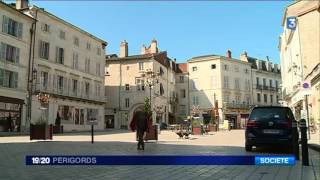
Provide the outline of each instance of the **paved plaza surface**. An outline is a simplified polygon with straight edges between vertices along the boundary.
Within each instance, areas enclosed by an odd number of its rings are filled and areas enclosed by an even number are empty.
[[[310,159],[310,166],[302,166],[299,160],[295,166],[238,166],[234,165],[230,166],[189,166],[172,166],[80,166],[25,166],[25,155],[178,155],[224,155],[289,154],[285,150],[278,148],[267,149],[263,148],[256,149],[252,152],[246,152],[244,149],[244,130],[221,131],[201,136],[191,136],[190,139],[179,139],[175,133],[171,131],[162,131],[158,141],[151,141],[147,142],[145,151],[136,151],[135,133],[123,130],[109,130],[105,132],[97,132],[95,135],[95,143],[91,144],[91,140],[90,133],[66,133],[62,135],[55,135],[52,141],[30,141],[28,136],[22,136],[0,137],[0,166],[1,172],[0,179],[89,179],[175,179],[179,180],[194,179],[250,179],[254,180],[259,179],[304,179],[311,180],[316,179],[320,180],[320,156],[319,152],[309,149]],[[311,139],[316,142],[313,136]]]

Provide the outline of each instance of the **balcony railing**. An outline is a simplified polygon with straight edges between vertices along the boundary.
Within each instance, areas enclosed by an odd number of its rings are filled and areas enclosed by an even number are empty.
[[[256,87],[256,89],[262,90],[262,85],[257,84]]]
[[[263,90],[268,90],[269,89],[268,86],[263,86]]]
[[[53,94],[62,96],[66,96],[72,98],[85,99],[94,101],[105,102],[105,97],[103,96],[99,96],[88,94],[87,94],[84,92],[81,93],[80,91],[73,91],[72,89],[62,88],[54,88],[46,87],[40,84],[37,84],[34,88],[34,92],[36,93],[40,92],[44,92],[49,94]]]

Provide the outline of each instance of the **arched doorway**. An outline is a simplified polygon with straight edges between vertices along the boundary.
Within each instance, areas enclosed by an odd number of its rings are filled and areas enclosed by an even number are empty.
[[[144,111],[144,104],[142,103],[136,103],[138,104],[134,104],[129,110],[128,119],[129,117],[128,121],[128,125],[127,123],[128,127],[129,127],[134,114],[134,112],[140,111]]]

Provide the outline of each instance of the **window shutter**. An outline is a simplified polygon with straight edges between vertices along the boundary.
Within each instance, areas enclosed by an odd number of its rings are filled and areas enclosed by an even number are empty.
[[[41,40],[39,40],[39,57],[43,58],[41,57],[43,57],[43,51],[42,53],[43,49],[43,44]]]
[[[14,78],[13,82],[14,84],[14,88],[18,88],[18,74],[19,73],[15,72],[13,74],[13,80]]]
[[[51,80],[52,76],[49,72],[48,74],[48,82],[47,87],[48,85],[47,89],[50,90],[51,88],[51,82],[52,84]]]
[[[70,94],[74,93],[72,91],[72,82],[71,78],[68,78],[68,93]]]
[[[68,82],[69,79],[65,77],[63,77],[63,82],[64,80],[63,84],[64,82],[63,86],[64,85],[63,89],[64,87],[64,93],[62,94],[68,94],[68,92],[69,80]]]
[[[62,53],[61,51],[61,58],[60,56],[61,60],[61,64],[64,64],[64,50],[65,49],[61,48]]]
[[[22,23],[18,23],[17,26],[17,37],[21,39],[22,38],[23,28],[23,24]]]
[[[6,44],[2,43],[1,42],[0,53],[0,59],[1,59],[5,60],[6,56]]]
[[[53,77],[53,82],[52,82],[54,93],[57,89],[57,83],[56,85],[57,81],[56,75],[52,75]]]
[[[56,47],[56,53],[55,62],[58,62],[59,56],[59,47]]]
[[[8,17],[4,16],[3,17],[2,28],[2,32],[7,33],[8,33],[8,21],[9,21]]]
[[[5,70],[4,71],[4,77],[3,86],[5,87],[9,87],[9,82],[10,72]]]
[[[20,50],[19,48],[15,48],[15,63],[19,64]]]

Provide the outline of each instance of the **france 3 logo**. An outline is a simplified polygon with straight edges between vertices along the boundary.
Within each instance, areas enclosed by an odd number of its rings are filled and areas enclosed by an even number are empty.
[[[291,17],[287,17],[287,23],[286,21],[287,29],[295,30],[296,28],[297,22],[297,18],[293,16]]]

